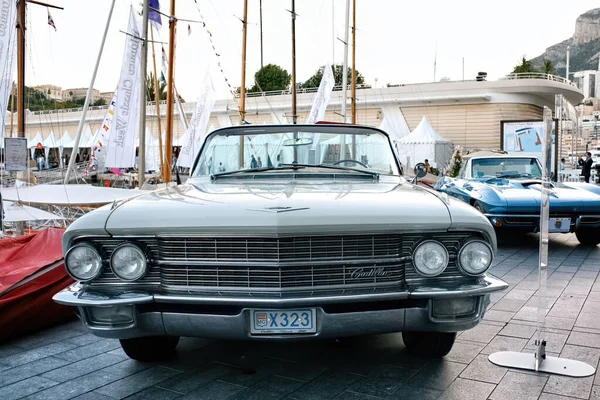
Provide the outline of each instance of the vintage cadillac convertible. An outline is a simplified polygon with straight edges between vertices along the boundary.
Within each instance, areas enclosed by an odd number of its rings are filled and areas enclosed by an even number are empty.
[[[66,269],[78,282],[53,296],[56,302],[76,307],[83,323],[94,335],[120,339],[124,351],[134,359],[146,360],[172,356],[180,336],[268,340],[299,340],[400,332],[409,351],[429,356],[443,356],[451,350],[457,332],[474,327],[482,318],[489,303],[489,294],[507,287],[504,282],[488,274],[496,249],[495,231],[486,217],[468,205],[430,189],[413,185],[401,176],[399,163],[388,136],[378,129],[348,125],[233,126],[212,132],[205,141],[185,184],[144,194],[96,210],[73,223],[63,237]]]
[[[457,178],[444,177],[437,182],[435,189],[462,200],[476,208],[486,216],[497,229],[536,232],[539,228],[541,193],[542,165],[536,157],[528,156],[510,155],[506,153],[490,152],[483,151],[467,155]],[[594,246],[600,244],[600,187],[592,184],[575,182],[560,182],[551,184],[549,232],[564,233],[574,232],[580,243]]]

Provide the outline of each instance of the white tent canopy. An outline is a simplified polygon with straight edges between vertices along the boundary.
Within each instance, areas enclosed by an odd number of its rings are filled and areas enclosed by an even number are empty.
[[[56,137],[53,131],[51,131],[51,132],[48,136],[43,142],[43,146],[46,148],[55,148],[59,147],[59,141]]]
[[[34,205],[45,205],[72,206],[101,205],[110,203],[114,201],[129,198],[141,194],[139,190],[99,187],[88,185],[57,185],[43,184],[19,188],[15,187],[1,189],[2,198],[6,201],[11,201]]]
[[[63,219],[65,218],[37,208],[32,207],[16,202],[4,201],[3,204],[4,216],[3,221],[8,222],[35,221],[36,220],[54,220]]]
[[[427,159],[432,166],[438,168],[443,168],[447,166],[452,156],[454,147],[451,141],[441,136],[431,125],[425,116],[424,116],[418,126],[409,135],[404,137],[397,141],[398,152],[401,162],[409,168]]]
[[[59,147],[66,148],[73,148],[74,146],[74,140],[67,131],[65,131],[59,141]]]
[[[388,133],[392,141],[395,142],[407,136],[411,133],[410,129],[400,109],[397,105],[389,104],[383,104],[382,109],[384,116],[383,120],[379,127],[381,129]]]
[[[35,148],[39,142],[41,144],[45,141],[39,131],[37,133],[34,138],[30,140],[28,138],[28,142],[27,147],[30,148]]]

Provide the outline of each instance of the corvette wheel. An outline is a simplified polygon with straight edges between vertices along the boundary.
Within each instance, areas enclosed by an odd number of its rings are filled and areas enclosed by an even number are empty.
[[[140,361],[159,361],[169,359],[174,355],[176,347],[179,341],[179,336],[149,336],[127,339],[121,339],[120,342],[122,348],[127,355],[131,358]]]
[[[402,332],[403,341],[406,347],[407,351],[415,355],[430,358],[439,358],[448,354],[452,348],[456,337],[456,332]]]
[[[575,233],[578,240],[582,245],[591,246],[597,246],[600,242],[600,229],[583,229],[579,228]]]
[[[482,205],[479,201],[475,201],[473,205],[473,207],[483,214],[484,213],[484,209]]]

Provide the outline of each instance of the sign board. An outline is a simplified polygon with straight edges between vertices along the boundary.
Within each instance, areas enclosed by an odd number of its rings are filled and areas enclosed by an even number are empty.
[[[26,171],[27,169],[28,154],[27,143],[27,138],[5,138],[5,171]]]
[[[542,158],[544,138],[544,122],[541,120],[531,120],[527,121],[501,121],[501,141],[502,149],[512,155],[532,156],[538,158],[542,163]],[[553,128],[552,135],[552,144],[553,148],[552,155],[552,160],[553,172],[556,173],[557,159],[557,142],[555,136],[555,131]]]

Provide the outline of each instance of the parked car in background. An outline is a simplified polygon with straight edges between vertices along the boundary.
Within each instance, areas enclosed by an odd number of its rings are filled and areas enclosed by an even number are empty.
[[[528,231],[535,232],[539,229],[541,194],[542,166],[537,158],[529,156],[515,156],[504,153],[484,152],[476,152],[466,156],[462,167],[457,178],[444,177],[438,181],[435,188],[472,206],[486,216],[497,229]],[[600,187],[592,184],[569,182],[553,183],[550,198],[550,214],[549,231],[561,233],[575,232],[577,238],[581,244],[597,246],[600,242]]]
[[[436,191],[409,183],[400,173],[400,165],[387,134],[374,128],[345,125],[254,125],[216,129],[207,137],[186,184],[148,193],[93,211],[73,223],[63,236],[66,269],[78,282],[54,296],[56,302],[77,307],[79,317],[94,335],[120,339],[124,351],[133,359],[146,360],[171,356],[181,336],[281,341],[326,338],[400,332],[409,351],[426,356],[441,357],[451,350],[457,332],[475,327],[485,314],[490,293],[507,288],[506,283],[488,274],[496,251],[496,235],[489,221],[472,207]],[[227,172],[209,170],[221,162]]]

